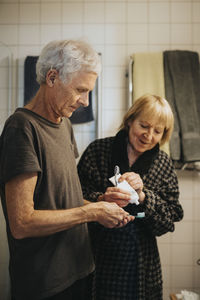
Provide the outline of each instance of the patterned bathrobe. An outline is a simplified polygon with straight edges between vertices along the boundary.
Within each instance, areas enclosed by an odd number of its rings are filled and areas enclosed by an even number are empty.
[[[130,204],[124,209],[134,216],[138,212],[145,211],[145,219],[136,219],[122,228],[118,228],[108,229],[95,222],[89,224],[89,227],[96,265],[96,270],[94,284],[93,299],[100,300],[162,300],[162,279],[161,266],[157,244],[156,236],[160,236],[168,232],[173,232],[175,228],[174,222],[180,221],[183,217],[183,210],[178,200],[179,196],[178,180],[171,160],[165,152],[159,150],[159,145],[141,155],[131,168],[129,166],[127,152],[127,142],[128,140],[126,131],[122,130],[114,137],[110,137],[96,140],[89,145],[83,154],[78,165],[78,170],[83,192],[84,198],[93,202],[97,200],[98,196],[103,194],[108,186],[112,186],[108,178],[114,175],[114,168],[117,164],[120,168],[120,173],[129,172],[135,172],[140,174],[144,184],[145,202],[141,205]]]

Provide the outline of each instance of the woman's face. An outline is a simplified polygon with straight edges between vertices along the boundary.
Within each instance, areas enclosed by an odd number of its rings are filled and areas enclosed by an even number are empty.
[[[129,142],[132,147],[138,154],[142,154],[144,152],[148,150],[150,150],[158,143],[159,143],[163,135],[164,131],[164,126],[158,122],[158,120],[153,121],[148,120],[141,116],[137,118],[129,124]]]

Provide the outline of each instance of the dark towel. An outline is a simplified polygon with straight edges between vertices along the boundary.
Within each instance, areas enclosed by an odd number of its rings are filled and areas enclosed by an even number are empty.
[[[36,80],[36,65],[38,58],[38,56],[27,56],[24,63],[24,105],[26,105],[37,92],[39,88],[39,85]]]
[[[82,123],[89,122],[93,120],[94,120],[92,106],[92,92],[90,92],[89,95],[89,105],[86,107],[80,106],[77,110],[73,112],[72,117],[71,115],[70,119],[73,124],[77,124]]]
[[[37,92],[39,88],[39,85],[36,80],[36,65],[38,58],[38,56],[27,56],[24,63],[24,105],[26,105]],[[88,107],[80,107],[74,112],[70,118],[71,122],[74,124],[89,122],[93,120],[94,120],[93,114],[92,103],[92,92],[90,92],[89,95],[89,103]]]
[[[166,98],[171,105],[175,118],[175,125],[170,144],[170,150],[171,158],[175,161],[180,161],[184,163],[189,162],[200,161],[200,69],[198,52],[176,50],[174,51],[164,51],[164,64],[165,86],[165,92]]]

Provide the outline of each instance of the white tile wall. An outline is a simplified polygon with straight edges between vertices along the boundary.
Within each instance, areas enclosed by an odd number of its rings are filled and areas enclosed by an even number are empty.
[[[198,23],[194,24],[193,25],[193,43],[199,45],[200,43],[200,33],[199,35],[200,29],[200,24]]]
[[[62,29],[60,25],[56,24],[42,24],[40,27],[40,35],[42,43],[42,44],[46,44],[52,40],[61,39],[62,37]]]
[[[149,25],[147,24],[135,24],[129,23],[127,27],[127,40],[128,40],[130,44],[142,44],[144,45],[148,43],[148,33]]]
[[[127,13],[128,23],[146,23],[148,19],[148,9],[147,4],[141,1],[141,3],[139,2],[135,3],[133,2],[128,2],[127,5]]]
[[[170,25],[168,24],[149,24],[149,43],[152,44],[161,44],[168,45],[170,41]]]
[[[92,44],[96,45],[100,45],[104,44],[105,36],[105,31],[104,24],[85,24],[83,27],[83,37],[89,42]]]
[[[110,45],[106,47],[105,52],[105,64],[108,66],[121,66],[125,67],[126,65],[126,45]]]
[[[63,23],[72,23],[77,24],[82,23],[84,15],[83,4],[80,2],[76,2],[76,0],[73,4],[73,2],[66,3],[68,2],[64,3],[63,2],[62,9],[62,17]]]
[[[176,3],[176,2],[171,4],[171,22],[174,23],[191,23],[191,9],[192,3],[190,2],[182,2]]]
[[[193,22],[200,22],[200,5],[199,0],[198,2],[194,2],[192,6],[192,16]]]
[[[125,73],[124,67],[118,66],[105,66],[104,71],[104,77],[103,79],[105,87],[111,88],[124,88],[126,84],[126,80],[125,76],[126,72]]]
[[[83,26],[80,24],[62,24],[61,29],[62,35],[62,39],[70,39],[74,38],[72,39],[80,38],[83,34]]]
[[[19,20],[19,18],[18,5],[16,4],[9,3],[7,4],[1,4],[0,15],[1,24],[9,24],[9,25],[13,24],[17,24]]]
[[[156,2],[153,2],[149,4],[149,22],[152,23],[169,23],[170,21],[170,3],[168,2],[164,2],[160,3]]]
[[[13,112],[19,100],[23,97],[23,60],[28,55],[38,55],[42,47],[52,39],[69,38],[86,38],[102,55],[103,68],[101,82],[101,104],[102,108],[101,119],[101,136],[109,136],[115,134],[125,112],[127,108],[127,75],[129,57],[133,52],[152,51],[163,51],[169,49],[193,50],[200,53],[200,0],[57,0],[0,0],[0,41],[7,45],[13,54],[12,77],[12,96],[11,103]],[[178,171],[181,195],[180,200],[186,212],[183,221],[176,224],[175,233],[170,233],[158,238],[164,277],[164,300],[169,300],[169,292],[180,292],[181,288],[200,292],[200,267],[195,263],[200,256],[200,174],[192,171]],[[8,258],[9,258],[5,232],[4,218],[0,215],[0,231],[1,236],[0,245],[0,299],[9,300]],[[8,65],[5,57],[1,59],[3,48],[0,42],[0,132],[8,115]],[[74,127],[80,153],[95,137],[95,121],[81,126],[76,124]]]
[[[19,45],[36,45],[40,44],[40,29],[41,29],[39,25],[33,25],[25,24],[23,25],[19,25]]]
[[[186,24],[172,24],[171,27],[171,42],[174,44],[179,45],[183,45],[187,47],[189,46],[187,45],[191,45],[192,41],[192,25],[190,24],[184,23]]]
[[[5,25],[0,23],[0,41],[4,43],[9,46],[13,45],[17,45],[18,43],[18,26],[16,25]]]
[[[194,270],[192,266],[179,266],[175,265],[171,267],[171,278],[172,282],[176,282],[176,288],[181,290],[184,285],[184,289],[190,290],[193,285],[193,275]]]
[[[103,108],[106,110],[113,110],[113,109],[121,111],[121,110],[125,111],[127,106],[126,103],[121,101],[122,98],[125,98],[126,90],[125,88],[117,89],[111,88],[107,88],[106,87],[104,96],[102,100],[103,104]]]
[[[177,265],[182,266],[182,265],[186,266],[190,266],[194,264],[194,256],[190,254],[193,253],[193,245],[191,244],[177,244],[175,243],[171,245],[172,251],[172,257],[171,261],[172,265]],[[180,254],[181,252],[181,256]]]
[[[125,23],[126,11],[126,5],[125,1],[113,2],[105,1],[105,22],[108,23]]]
[[[39,23],[40,21],[40,6],[36,3],[28,3],[30,4],[25,3],[23,4],[21,4],[19,8],[19,23],[22,24],[32,24]],[[18,12],[18,9],[17,10]]]
[[[125,24],[106,24],[105,27],[105,46],[109,45],[110,44],[126,44],[126,28]]]
[[[104,23],[105,17],[105,7],[104,2],[95,3],[91,2],[86,2],[84,6],[84,22],[87,23],[93,23],[91,24],[100,23]]]
[[[41,24],[60,24],[61,18],[61,3],[57,2],[48,3],[42,2],[41,5],[41,18],[40,20]]]

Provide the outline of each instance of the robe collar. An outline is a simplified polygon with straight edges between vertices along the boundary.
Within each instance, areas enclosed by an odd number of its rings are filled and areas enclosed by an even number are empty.
[[[135,161],[131,167],[129,167],[128,155],[127,151],[128,139],[128,131],[123,129],[118,132],[114,138],[114,139],[111,152],[112,152],[111,161],[111,171],[110,176],[114,176],[114,169],[115,165],[118,165],[120,169],[120,173],[122,174],[126,172],[134,172],[143,175],[147,173],[150,167],[158,155],[159,149],[159,144],[158,144],[153,148],[150,150],[146,151]]]

